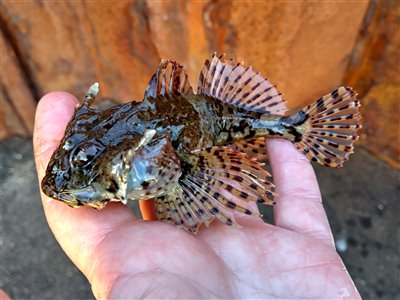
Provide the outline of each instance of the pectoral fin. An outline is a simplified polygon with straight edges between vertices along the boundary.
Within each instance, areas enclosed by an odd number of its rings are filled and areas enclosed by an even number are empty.
[[[251,209],[247,203],[251,202],[273,204],[271,198],[273,194],[273,184],[268,181],[270,174],[263,169],[263,164],[243,153],[237,152],[228,147],[213,147],[208,149],[191,153],[190,156],[191,162],[181,177],[179,183],[173,191],[167,195],[156,199],[157,216],[162,221],[180,226],[196,234],[201,224],[209,225],[214,218],[230,226],[241,227],[235,220],[233,211],[260,217],[259,213]]]

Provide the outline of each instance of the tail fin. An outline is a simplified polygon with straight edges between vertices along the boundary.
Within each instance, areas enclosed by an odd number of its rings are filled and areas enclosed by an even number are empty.
[[[351,87],[341,87],[329,94],[324,96],[295,115],[291,119],[301,121],[292,123],[300,134],[301,132],[301,139],[294,142],[296,148],[302,152],[311,160],[328,167],[341,167],[351,153],[353,153],[353,142],[358,139],[357,130],[361,128],[360,120],[361,116],[359,111],[360,103],[356,98],[357,94]]]

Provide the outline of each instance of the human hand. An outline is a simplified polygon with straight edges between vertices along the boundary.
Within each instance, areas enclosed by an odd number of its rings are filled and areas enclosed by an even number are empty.
[[[270,161],[276,186],[275,225],[266,224],[260,218],[236,214],[236,220],[244,227],[239,230],[215,221],[209,229],[201,229],[197,237],[168,223],[137,220],[130,209],[121,203],[110,203],[101,212],[89,207],[74,209],[58,201],[53,201],[42,193],[43,205],[48,223],[61,247],[88,279],[97,298],[208,298],[298,298],[307,299],[312,298],[359,299],[360,296],[335,249],[332,235],[322,203],[318,185],[312,168],[308,160],[293,147],[291,143],[280,139],[272,139],[267,142]],[[35,156],[39,181],[43,178],[48,161],[63,136],[65,128],[77,104],[77,100],[72,95],[61,92],[54,92],[43,97],[37,107],[34,137]],[[147,211],[143,217],[150,217]]]

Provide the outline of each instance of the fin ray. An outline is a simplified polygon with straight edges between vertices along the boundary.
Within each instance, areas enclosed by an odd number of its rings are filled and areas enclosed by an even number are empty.
[[[201,72],[199,80],[197,93],[206,95],[224,102],[226,102],[247,110],[259,112],[266,114],[271,114],[282,115],[287,109],[284,101],[274,85],[267,79],[263,78],[258,72],[254,72],[252,68],[244,66],[243,63],[238,63],[233,59],[227,60],[224,54],[218,57],[215,53],[210,60],[207,59]]]
[[[229,147],[213,147],[205,150],[194,151],[188,154],[187,162],[191,167],[187,167],[173,191],[168,194],[156,199],[157,215],[160,220],[177,225],[191,232],[196,233],[202,224],[209,225],[214,218],[230,226],[241,227],[234,219],[234,211],[241,213],[260,217],[260,214],[249,206],[250,202],[269,204],[274,204],[271,199],[274,195],[273,190],[274,185],[268,181],[270,174],[263,169],[263,164],[244,153],[234,151]]]
[[[162,60],[159,65],[156,71],[152,77],[147,87],[144,95],[144,99],[151,97],[151,98],[155,98],[168,92],[174,94],[179,94],[192,93],[193,90],[189,82],[187,73],[181,65],[174,61],[166,60]]]
[[[356,98],[356,94],[350,87],[341,87],[331,93],[322,97],[304,109],[299,114],[303,114],[306,118],[304,124],[297,125],[297,129],[302,135],[301,140],[294,142],[296,148],[305,154],[310,160],[318,162],[319,164],[331,167],[341,167],[351,153],[353,153],[353,142],[359,138],[356,130],[361,128],[360,120],[361,116],[359,111],[360,103]]]
[[[263,137],[258,137],[260,138],[256,138],[248,139],[243,141],[235,142],[229,146],[236,151],[245,153],[246,154],[251,157],[255,157],[258,161],[264,162],[262,161],[267,161],[268,156],[267,155],[267,149],[265,143],[265,138]]]
[[[245,208],[239,203],[243,203],[245,205],[250,201],[259,203],[264,202],[259,200],[260,198],[250,189],[238,188],[228,182],[217,176],[213,177],[214,176],[204,173],[196,172],[196,174],[192,177],[197,179],[197,182],[205,181],[209,181],[209,184],[213,185],[216,192],[222,195],[226,194],[230,197],[234,197],[237,204],[237,211],[244,213]],[[227,203],[225,197],[217,197],[216,200],[223,203]],[[246,198],[244,198],[240,195],[243,193],[246,193]],[[250,212],[246,214],[259,214],[254,212]]]
[[[202,195],[201,200],[203,204],[203,208],[208,211],[212,215],[213,215],[219,220],[227,225],[232,226],[240,227],[235,220],[232,214],[227,211],[223,206],[219,205],[219,195],[215,195],[215,191],[212,196],[207,190],[204,190],[204,184],[201,183],[201,181],[197,181],[191,176],[187,178],[187,181],[190,187],[189,187],[192,191],[196,191],[197,195]]]

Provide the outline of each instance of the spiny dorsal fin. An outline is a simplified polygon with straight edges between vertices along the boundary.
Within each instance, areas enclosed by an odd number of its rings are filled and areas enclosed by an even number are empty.
[[[166,60],[162,60],[158,67],[157,71],[155,73],[152,77],[147,87],[145,92],[144,99],[151,97],[151,98],[155,98],[168,92],[173,94],[177,94],[192,93],[193,91],[188,79],[188,76],[184,69],[181,65],[174,61]]]
[[[209,225],[214,218],[230,226],[241,227],[235,220],[233,211],[256,216],[260,215],[248,206],[249,202],[272,204],[273,184],[269,182],[269,173],[263,169],[263,164],[243,153],[237,152],[228,147],[214,147],[204,150],[192,152],[193,158],[197,161],[194,169],[181,176],[177,187],[167,195],[156,199],[157,215],[159,220],[177,225],[196,234],[200,224]]]
[[[242,63],[238,63],[233,59],[227,60],[224,54],[218,57],[215,52],[211,59],[206,61],[200,75],[197,93],[206,95],[237,106],[250,111],[254,111],[269,114],[283,115],[287,109],[284,101],[281,96],[281,94],[269,80],[262,77],[259,73],[252,70],[252,67],[246,67]]]

